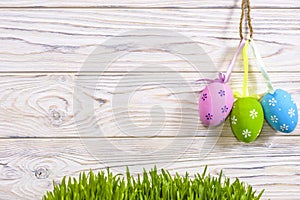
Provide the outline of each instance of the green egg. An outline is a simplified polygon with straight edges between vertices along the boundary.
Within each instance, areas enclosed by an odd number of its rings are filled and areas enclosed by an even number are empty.
[[[230,122],[231,128],[233,132],[239,141],[246,142],[246,143],[254,141],[259,135],[263,126],[264,116],[263,110],[261,105],[259,101],[255,98],[251,97],[243,97],[245,98],[240,98],[238,99],[234,102],[230,117]]]

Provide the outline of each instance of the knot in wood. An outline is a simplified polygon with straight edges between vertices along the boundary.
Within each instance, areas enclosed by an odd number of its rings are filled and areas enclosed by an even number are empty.
[[[57,126],[61,125],[63,121],[65,116],[63,111],[60,111],[59,109],[59,111],[55,109],[51,109],[49,110],[50,114],[50,120],[52,125]]]
[[[51,116],[54,120],[59,120],[61,117],[60,113],[57,111],[52,111]]]
[[[41,167],[36,170],[35,171],[35,175],[37,179],[45,179],[49,177],[49,172],[47,168]]]

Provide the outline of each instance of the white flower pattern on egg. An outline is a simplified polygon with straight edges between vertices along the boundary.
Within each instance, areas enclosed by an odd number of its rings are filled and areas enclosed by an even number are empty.
[[[274,99],[276,98],[271,98],[273,99],[269,99],[268,103],[269,101],[269,106],[273,106],[273,108],[276,104],[277,102],[278,101]]]
[[[291,98],[291,101],[294,105],[295,103],[295,102],[293,98]]]
[[[233,116],[231,119],[231,123],[235,125],[236,123],[237,125],[237,120],[236,116]]]
[[[251,131],[250,131],[247,129],[246,129],[242,131],[242,134],[244,137],[245,138],[251,137]]]
[[[280,129],[283,131],[288,131],[288,125],[284,124],[280,126]]]
[[[295,110],[292,108],[291,107],[288,111],[288,113],[290,116],[291,119],[294,115],[295,117]]]
[[[278,119],[276,115],[272,115],[274,116],[270,116],[270,118],[273,123],[277,123],[278,121]]]
[[[264,109],[264,114],[268,123],[270,124],[272,128],[281,132],[288,133],[292,132],[296,127],[297,126],[298,118],[298,112],[297,106],[292,97],[289,93],[283,90],[279,89],[278,88],[275,92],[266,94],[262,99],[261,102]]]
[[[254,108],[252,111],[251,109],[249,116],[253,119],[257,118],[258,113]]]

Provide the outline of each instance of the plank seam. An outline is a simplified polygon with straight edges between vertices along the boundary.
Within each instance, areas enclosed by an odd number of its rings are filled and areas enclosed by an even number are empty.
[[[175,7],[170,6],[154,7],[153,6],[147,7],[142,7],[134,6],[130,7],[122,6],[93,6],[89,7],[73,6],[49,6],[45,7],[41,6],[25,6],[19,7],[10,6],[6,7],[0,7],[1,10],[10,9],[35,9],[40,10],[61,9],[101,9],[105,10],[114,9],[135,10],[141,10],[154,9],[152,10],[168,9],[173,10],[171,9],[176,9],[185,10],[183,9],[189,10],[204,9],[202,10],[209,9],[217,9],[215,10],[224,9],[238,9],[239,11],[240,7],[238,6],[224,6],[216,7],[212,6],[196,7],[187,7],[173,6]],[[275,6],[271,7],[261,6],[255,6],[250,9],[265,10],[279,9],[281,10],[300,9],[300,7],[289,7]]]

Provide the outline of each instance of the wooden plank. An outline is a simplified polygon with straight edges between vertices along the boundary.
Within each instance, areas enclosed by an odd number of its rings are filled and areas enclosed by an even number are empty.
[[[121,7],[124,8],[186,8],[239,8],[241,1],[236,0],[232,1],[221,0],[215,1],[203,0],[199,1],[193,0],[189,1],[177,0],[176,1],[166,0],[161,1],[157,0],[145,0],[141,1],[137,0],[128,0],[124,1],[120,0],[105,1],[101,0],[94,0],[86,1],[74,0],[62,2],[57,0],[48,1],[28,0],[14,0],[10,1],[8,0],[4,0],[0,2],[0,8],[15,7],[13,8],[35,7],[39,8],[44,7],[51,7],[49,8],[57,7],[61,8],[62,7],[72,8],[77,7],[83,8],[84,7],[89,7],[96,8],[94,7],[107,8]],[[293,0],[282,1],[280,0],[273,0],[272,2],[268,2],[256,0],[252,0],[251,2],[254,8],[291,8],[300,7],[299,1]]]
[[[162,155],[160,150],[155,152],[153,148],[169,143],[171,138],[141,138],[121,139],[116,138],[112,140],[91,138],[84,141],[77,139],[29,139],[25,140],[15,139],[0,139],[0,177],[0,199],[40,199],[45,192],[52,189],[52,181],[59,183],[63,176],[77,176],[80,171],[87,171],[91,169],[95,171],[109,167],[116,173],[124,173],[127,165],[135,175],[144,168],[149,169],[155,165],[159,168],[163,167],[170,170],[173,175],[176,171],[182,174],[187,171],[191,174],[202,172],[205,165],[209,165],[209,172],[216,176],[222,169],[226,177],[233,178],[238,177],[243,181],[253,185],[256,190],[266,189],[263,199],[285,199],[288,191],[289,199],[297,199],[300,194],[299,176],[300,156],[299,137],[287,137],[277,136],[275,137],[268,137],[250,144],[245,144],[238,142],[232,137],[221,137],[213,147],[206,145],[207,137],[187,138],[182,138],[182,142],[173,143],[173,152],[183,150],[176,159],[172,153]],[[97,142],[98,153],[89,154],[87,147],[83,143],[87,141]],[[205,157],[201,153],[206,147],[211,151]],[[123,149],[117,149],[115,145]],[[190,146],[185,146],[188,142]]]
[[[0,16],[0,72],[7,72],[31,72],[42,71],[46,72],[57,71],[73,72],[80,70],[87,58],[96,47],[107,41],[112,42],[119,38],[125,44],[121,45],[116,43],[106,46],[102,46],[108,55],[118,52],[128,52],[124,56],[116,60],[109,66],[108,71],[130,71],[142,65],[157,66],[163,65],[175,71],[195,71],[194,67],[184,59],[164,50],[162,47],[156,50],[147,48],[133,52],[127,43],[128,37],[124,32],[131,31],[138,34],[137,30],[160,29],[181,34],[187,38],[193,40],[190,44],[198,45],[204,50],[218,69],[225,70],[230,61],[239,42],[238,30],[240,14],[240,9],[192,9],[188,10],[182,9],[100,9],[47,9],[43,10],[31,9],[6,9],[1,11]],[[300,32],[296,27],[300,27],[300,12],[296,9],[283,10],[279,9],[257,9],[252,12],[253,19],[254,35],[269,71],[297,71],[299,66],[300,40]],[[161,34],[155,35],[150,31],[134,38],[138,41],[151,36],[162,40],[161,45],[168,48],[178,47],[178,40],[171,37],[161,38]],[[199,54],[199,67],[214,68],[211,64],[203,63]],[[185,56],[198,55],[196,51],[187,51]],[[190,43],[183,43],[179,48],[187,49]],[[99,60],[99,66],[105,65]],[[152,43],[146,40],[147,45]]]
[[[214,136],[213,132],[227,136],[232,136],[228,122],[225,125],[223,131],[221,128],[214,130],[205,128],[200,124],[198,114],[198,104],[199,92],[205,87],[206,83],[196,83],[196,79],[207,77],[214,78],[218,75],[214,73],[199,74],[195,73],[179,73],[107,73],[95,75],[56,74],[9,74],[0,76],[0,123],[0,137],[88,137],[92,136],[103,137],[118,137],[155,136],[161,137],[172,136]],[[291,92],[296,103],[300,101],[300,92],[299,87],[300,73],[270,73],[270,77],[274,84],[274,88],[281,88]],[[266,92],[266,85],[260,73],[250,73],[249,78],[250,94]],[[243,77],[241,73],[233,73],[230,84],[234,91],[241,91]],[[272,135],[276,134],[266,123],[262,135]],[[299,125],[292,135],[300,135]],[[123,133],[122,128],[126,129],[128,133]],[[102,129],[102,135],[99,131],[98,126]],[[86,113],[90,108],[91,113]],[[123,100],[118,102],[119,98]]]

